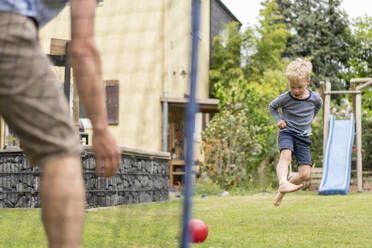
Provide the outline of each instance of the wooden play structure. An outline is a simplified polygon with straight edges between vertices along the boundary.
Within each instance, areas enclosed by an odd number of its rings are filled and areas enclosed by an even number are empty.
[[[330,110],[331,94],[352,94],[352,99],[353,113],[355,121],[355,134],[356,156],[357,183],[357,188],[359,192],[363,191],[363,183],[362,179],[363,175],[362,158],[362,123],[361,104],[362,90],[372,86],[372,78],[360,78],[356,79],[351,79],[350,84],[350,90],[331,91],[331,85],[329,82],[325,83],[321,83],[320,91],[323,101],[323,115],[324,119],[323,140],[323,158],[325,157],[326,151],[326,146],[328,138],[329,126],[330,119],[331,117]]]

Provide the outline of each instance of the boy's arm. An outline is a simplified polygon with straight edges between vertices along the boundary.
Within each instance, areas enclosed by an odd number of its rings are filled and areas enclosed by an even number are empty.
[[[282,107],[283,101],[282,96],[279,96],[269,104],[269,109],[271,114],[274,118],[277,124],[280,120],[282,120],[282,118],[279,112],[279,108]]]

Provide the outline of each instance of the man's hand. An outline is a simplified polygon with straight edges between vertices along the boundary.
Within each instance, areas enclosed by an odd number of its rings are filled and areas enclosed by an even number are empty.
[[[286,126],[286,122],[283,120],[281,120],[277,122],[277,127],[281,129],[285,128]]]
[[[93,151],[95,156],[96,162],[96,172],[97,176],[102,176],[106,178],[113,176],[117,171],[120,166],[121,160],[120,152],[118,147],[114,139],[109,132],[107,128],[102,131],[93,131],[92,144],[93,142]]]

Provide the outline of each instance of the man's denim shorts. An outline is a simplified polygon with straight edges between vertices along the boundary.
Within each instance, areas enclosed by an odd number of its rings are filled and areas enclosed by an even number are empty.
[[[281,151],[284,149],[290,149],[295,157],[298,165],[312,165],[310,152],[310,148],[311,142],[309,138],[309,137],[304,136],[300,136],[294,133],[287,130],[282,130],[284,131],[280,131],[278,139],[279,146],[279,150]]]

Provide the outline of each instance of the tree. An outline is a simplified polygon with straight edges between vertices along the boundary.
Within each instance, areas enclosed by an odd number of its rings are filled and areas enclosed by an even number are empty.
[[[280,12],[284,17],[282,22],[286,24],[293,35],[288,41],[285,56],[292,59],[296,57],[305,57],[310,58],[313,65],[313,71],[312,82],[315,87],[319,87],[320,81],[329,79],[336,88],[342,88],[347,87],[346,83],[340,76],[347,68],[347,63],[352,54],[352,48],[355,44],[349,28],[349,22],[346,13],[340,9],[341,0],[306,0],[302,1],[288,0],[277,0]]]
[[[213,181],[226,188],[237,184],[246,186],[250,184],[260,164],[269,154],[270,149],[275,145],[275,128],[272,124],[269,116],[262,110],[263,106],[262,101],[263,97],[261,93],[241,79],[232,83],[228,89],[219,88],[221,84],[217,85],[218,91],[219,99],[223,100],[219,105],[220,112],[213,117],[205,131],[202,133],[203,145],[205,156],[205,165],[213,164],[213,166],[203,166],[204,171],[211,172],[209,175]]]
[[[344,79],[348,82],[353,78],[372,77],[372,16],[365,16],[363,17],[359,17],[353,20],[353,27],[352,32],[355,39],[356,40],[356,44],[353,48],[352,56],[348,59],[348,70],[342,75]],[[369,119],[372,119],[372,88],[363,91],[363,100],[362,102],[364,111],[368,112]]]
[[[287,41],[290,36],[290,32],[287,30],[286,25],[282,23],[283,16],[279,12],[278,6],[274,0],[270,0],[265,3],[263,8],[260,12],[260,16],[259,25],[256,30],[258,35],[255,38],[255,52],[251,57],[246,69],[247,73],[247,77],[251,82],[258,81],[262,78],[265,72],[277,70],[284,71],[286,64],[283,59],[282,56],[285,51]]]
[[[363,17],[357,17],[353,22],[352,34],[355,40],[355,44],[352,48],[352,54],[348,61],[349,69],[343,76],[346,81],[350,81],[351,78],[372,77],[372,16],[365,16]]]
[[[250,27],[244,32],[239,31],[239,26],[237,22],[233,22],[225,26],[224,35],[215,37],[213,43],[214,47],[214,51],[212,55],[212,59],[213,63],[209,72],[210,87],[212,96],[216,96],[217,94],[215,85],[218,83],[224,88],[228,88],[230,83],[231,82],[243,76],[242,61],[242,47],[252,47],[253,37],[253,31]]]
[[[284,17],[280,15],[275,0],[271,0],[266,2],[263,9],[260,14],[260,25],[255,29],[249,27],[244,31],[239,31],[237,22],[225,26],[225,31],[223,35],[215,37],[214,42],[214,51],[212,55],[212,65],[209,74],[211,95],[217,97],[216,86],[217,83],[222,84],[223,88],[228,88],[231,82],[237,79],[242,78],[250,84],[256,84],[265,85],[262,87],[268,90],[272,89],[269,93],[275,93],[275,95],[286,87],[286,80],[284,74],[287,62],[282,56],[286,48],[287,40],[290,34],[285,25],[279,21]]]

